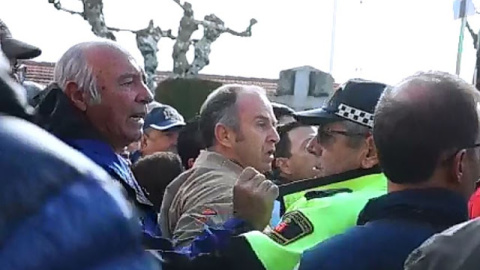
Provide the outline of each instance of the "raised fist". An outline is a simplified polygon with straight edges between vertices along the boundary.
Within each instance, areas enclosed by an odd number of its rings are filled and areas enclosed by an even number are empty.
[[[278,197],[279,193],[278,187],[271,181],[266,179],[265,176],[253,168],[247,166],[240,175],[234,187],[233,194],[234,213],[236,217],[240,218],[248,222],[256,229],[261,231],[270,223],[274,200]]]

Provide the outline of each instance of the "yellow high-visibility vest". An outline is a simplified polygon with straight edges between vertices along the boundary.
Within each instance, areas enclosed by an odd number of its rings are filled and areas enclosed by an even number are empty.
[[[258,258],[267,270],[291,270],[299,263],[302,252],[331,237],[344,232],[355,225],[360,212],[370,199],[386,194],[387,190],[387,178],[381,173],[364,176],[289,195],[285,196],[286,212],[281,221],[274,229],[263,233],[258,231],[249,232],[244,235]]]

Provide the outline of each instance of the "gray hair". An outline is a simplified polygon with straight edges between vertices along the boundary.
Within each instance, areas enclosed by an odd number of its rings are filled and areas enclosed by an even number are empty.
[[[350,121],[347,120],[342,122],[347,132],[354,134],[368,134],[371,130],[369,127],[361,125],[357,123]],[[348,141],[347,145],[351,148],[356,149],[358,149],[365,140],[366,137],[360,136],[350,136],[352,137],[348,137]]]
[[[212,147],[214,145],[215,137],[215,128],[218,123],[230,128],[241,135],[240,130],[240,123],[239,116],[236,104],[238,94],[241,92],[251,90],[265,94],[265,92],[262,88],[254,86],[249,86],[234,84],[228,84],[220,87],[211,93],[204,102],[200,110],[200,118],[199,122],[200,130],[206,148]]]
[[[121,51],[130,56],[131,55],[117,44],[117,43],[109,41],[92,41],[76,44],[67,50],[56,64],[54,71],[54,80],[60,87],[64,91],[69,82],[75,82],[82,91],[89,91],[92,99],[91,101],[94,105],[100,103],[101,97],[98,86],[93,67],[88,61],[85,53],[89,48],[98,47],[107,47]]]

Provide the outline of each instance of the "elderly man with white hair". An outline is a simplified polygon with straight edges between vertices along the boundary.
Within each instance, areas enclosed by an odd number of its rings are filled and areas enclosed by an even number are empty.
[[[128,163],[118,154],[130,143],[139,140],[142,134],[143,120],[147,111],[147,105],[154,99],[145,84],[145,76],[143,70],[129,53],[114,42],[99,41],[81,43],[73,46],[63,55],[56,65],[54,73],[54,83],[47,88],[48,92],[40,103],[38,114],[38,121],[40,125],[68,144],[81,152],[97,163],[124,187],[139,213],[144,231],[147,235],[159,236],[160,234],[151,202],[147,198],[144,192],[131,173]]]

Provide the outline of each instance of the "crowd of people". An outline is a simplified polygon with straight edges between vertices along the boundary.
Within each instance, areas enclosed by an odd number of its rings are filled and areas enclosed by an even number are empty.
[[[438,71],[418,72],[393,86],[363,79],[352,79],[340,86],[323,106],[305,111],[295,111],[287,106],[271,102],[263,88],[251,85],[226,84],[213,91],[193,119],[186,119],[173,107],[155,101],[146,84],[144,71],[129,52],[116,43],[108,41],[83,42],[69,48],[56,63],[53,82],[43,89],[28,91],[19,67],[22,60],[38,57],[40,49],[13,38],[5,24],[0,21],[0,165],[2,171],[0,195],[0,269],[269,269],[340,269],[477,269],[480,262],[475,252],[480,251],[480,191],[475,191],[480,175],[480,95],[473,86],[454,75]]]

